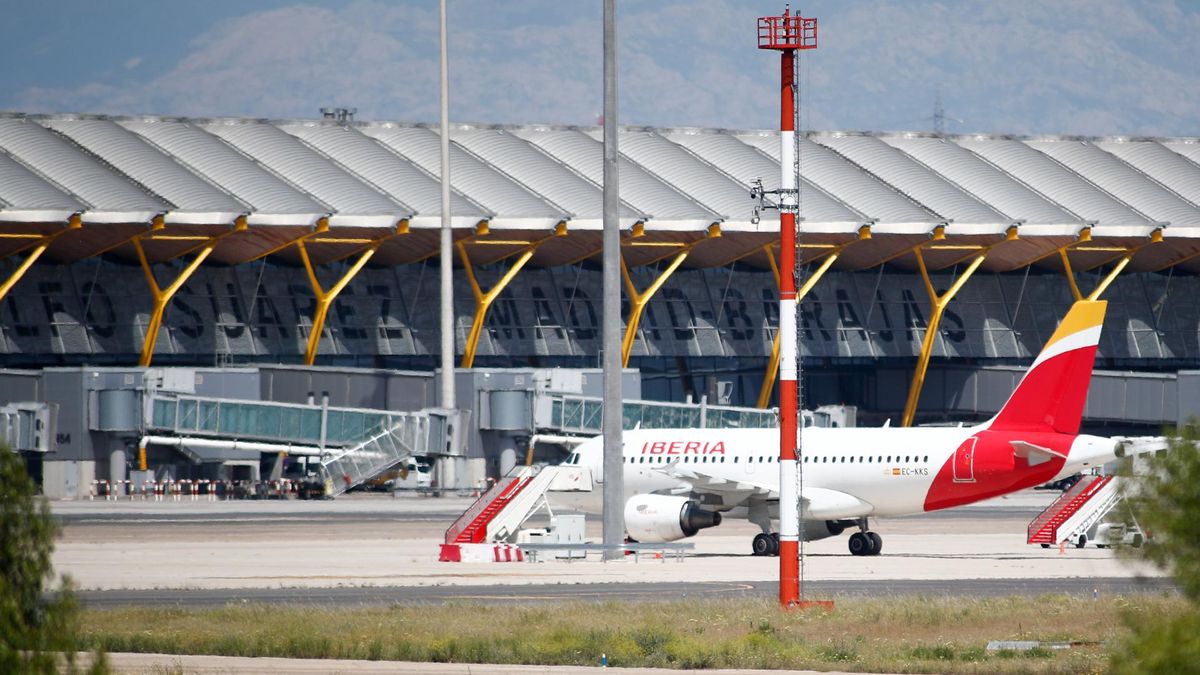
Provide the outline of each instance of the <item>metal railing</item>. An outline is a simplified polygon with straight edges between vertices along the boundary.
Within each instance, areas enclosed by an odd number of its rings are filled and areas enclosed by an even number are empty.
[[[378,475],[384,471],[415,455],[427,455],[429,450],[430,434],[429,417],[424,413],[399,413],[391,416],[393,420],[391,426],[370,436],[354,446],[322,458],[321,462],[332,482],[332,495],[340,494],[351,488]]]
[[[520,466],[513,469],[504,477],[495,483],[469,506],[451,525],[445,533],[444,542],[448,544],[455,543],[458,538],[501,493],[512,488],[517,483],[525,480],[534,473],[541,469],[537,467]]]
[[[623,429],[694,428],[772,428],[778,425],[776,410],[713,405],[702,402],[698,404],[686,404],[649,401],[624,401],[623,406]],[[539,429],[581,434],[600,434],[603,399],[576,395],[538,392],[537,397],[544,400],[535,402],[535,411],[548,408],[548,419],[536,419],[535,424]]]

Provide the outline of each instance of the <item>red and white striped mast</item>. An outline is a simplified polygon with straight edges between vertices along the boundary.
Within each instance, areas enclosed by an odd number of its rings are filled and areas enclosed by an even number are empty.
[[[799,431],[796,260],[796,231],[798,204],[795,126],[796,98],[795,66],[798,50],[817,48],[817,20],[790,14],[790,8],[786,7],[783,16],[758,18],[758,47],[781,52],[780,108],[781,168],[778,207],[780,211],[780,361],[779,404],[780,446],[779,559],[780,565],[779,598],[781,606],[789,608],[800,604],[799,517],[800,502],[798,472]]]

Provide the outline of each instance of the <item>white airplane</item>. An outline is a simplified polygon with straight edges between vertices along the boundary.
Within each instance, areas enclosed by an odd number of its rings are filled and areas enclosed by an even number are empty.
[[[1106,305],[1103,301],[1079,301],[1070,310],[996,417],[975,426],[951,428],[807,428],[802,431],[801,461],[802,539],[809,541],[841,534],[848,526],[860,528],[848,538],[849,550],[853,555],[879,555],[883,539],[869,530],[868,518],[923,513],[972,503],[1059,479],[1124,456],[1125,448],[1113,439],[1078,434]],[[659,429],[623,431],[625,491],[634,495],[623,509],[628,537],[646,543],[678,540],[720,524],[723,517],[745,517],[763,530],[751,542],[754,555],[778,555],[778,535],[771,528],[779,507],[779,435],[776,429]],[[599,436],[582,443],[566,462],[587,466],[597,482],[603,482],[603,440]]]

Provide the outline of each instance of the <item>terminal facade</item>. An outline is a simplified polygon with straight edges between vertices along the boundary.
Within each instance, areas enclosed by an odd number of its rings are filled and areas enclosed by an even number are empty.
[[[0,362],[8,382],[52,381],[60,370],[174,368],[333,367],[344,374],[398,370],[432,375],[438,363],[437,130],[423,125],[319,120],[191,119],[0,115],[0,245],[7,267],[0,290]],[[951,137],[922,134],[812,133],[801,139],[800,334],[806,408],[833,403],[858,406],[860,424],[970,422],[988,415],[1076,298],[1093,296],[1110,302],[1086,423],[1102,433],[1155,433],[1196,413],[1200,362],[1200,139]],[[763,131],[626,128],[621,141],[627,368],[636,369],[641,399],[770,408],[777,357],[778,219],[754,212],[750,184],[778,180],[778,135]],[[600,363],[600,146],[597,130],[583,128],[458,126],[451,130],[456,254],[455,320],[460,379],[473,371],[593,369]],[[4,388],[5,414],[50,424],[76,393],[42,386]],[[513,441],[463,443],[464,457],[493,461],[460,466],[452,482],[470,483],[512,461]],[[58,461],[60,432],[25,450],[42,465]],[[259,385],[219,396],[268,400]],[[70,461],[120,462],[99,448],[92,459],[74,455]],[[480,422],[477,398],[463,404]],[[434,407],[428,396],[409,407]]]

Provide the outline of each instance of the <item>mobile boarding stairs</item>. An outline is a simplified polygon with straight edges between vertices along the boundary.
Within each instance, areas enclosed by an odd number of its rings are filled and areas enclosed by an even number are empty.
[[[1085,475],[1076,484],[1066,491],[1029,524],[1027,542],[1031,544],[1040,544],[1044,547],[1071,542],[1081,549],[1087,542],[1087,533],[1091,527],[1102,520],[1119,502],[1121,493],[1120,479],[1115,476]]]
[[[533,514],[544,507],[549,511],[549,504],[546,498],[547,492],[587,492],[592,490],[592,478],[589,468],[575,465],[516,467],[479,497],[447,530],[439,558],[443,562],[459,562],[464,560],[464,552],[481,545],[507,542],[515,538],[519,529]]]
[[[1040,544],[1043,548],[1070,542],[1080,549],[1087,544],[1089,531],[1106,517],[1120,502],[1123,492],[1122,482],[1132,479],[1113,475],[1099,475],[1089,474],[1083,476],[1076,484],[1066,491],[1031,522],[1027,531],[1027,544]],[[1133,457],[1164,450],[1167,442],[1161,437],[1114,437],[1129,448]],[[1134,480],[1141,469],[1139,462],[1134,461]]]

